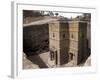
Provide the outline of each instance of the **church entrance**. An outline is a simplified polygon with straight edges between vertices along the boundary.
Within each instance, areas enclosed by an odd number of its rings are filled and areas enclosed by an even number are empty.
[[[57,51],[51,51],[50,49],[50,60],[55,62],[54,63],[56,66],[58,63],[58,58]]]
[[[69,61],[73,60],[73,55],[74,57],[73,53],[69,53]]]

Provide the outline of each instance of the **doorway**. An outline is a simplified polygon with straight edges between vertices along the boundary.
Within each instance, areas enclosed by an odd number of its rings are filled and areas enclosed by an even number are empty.
[[[55,62],[54,63],[56,66],[58,63],[58,56],[57,51],[54,51],[50,50],[50,60]]]
[[[69,61],[73,60],[73,53],[69,53]]]
[[[55,63],[57,66],[58,62],[58,58],[57,51],[55,51]]]

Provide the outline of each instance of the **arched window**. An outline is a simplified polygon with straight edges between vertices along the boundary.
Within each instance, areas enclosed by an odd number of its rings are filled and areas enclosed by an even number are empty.
[[[53,32],[53,37],[55,37],[55,34]]]
[[[74,37],[72,33],[71,37],[73,40]]]
[[[65,34],[63,34],[63,38],[65,38]]]

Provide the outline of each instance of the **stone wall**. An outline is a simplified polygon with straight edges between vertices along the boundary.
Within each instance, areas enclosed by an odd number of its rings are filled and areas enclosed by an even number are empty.
[[[37,25],[25,27],[23,27],[23,50],[27,55],[31,55],[43,52],[43,51],[47,51],[50,49],[48,48],[49,42],[49,37],[48,28],[48,24],[43,24],[45,25]]]

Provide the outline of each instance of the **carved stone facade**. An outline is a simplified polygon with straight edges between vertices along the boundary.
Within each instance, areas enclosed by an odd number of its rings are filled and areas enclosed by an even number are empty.
[[[67,35],[68,31],[68,23],[65,23],[61,21],[57,21],[49,23],[49,43],[50,55],[55,54],[53,55],[54,57],[53,61],[54,59],[55,63],[54,61],[55,65],[59,65],[58,66],[60,65],[68,62],[68,33]],[[50,57],[52,58],[52,56]]]
[[[75,65],[79,64],[84,61],[87,55],[87,48],[88,50],[87,45],[87,22],[75,21],[71,22],[69,22],[69,35],[70,33],[69,38],[69,61],[72,60],[73,60],[74,64]]]
[[[67,63],[71,61],[73,61],[74,65],[78,65],[79,64],[86,58],[87,54],[87,22],[83,21],[84,22],[80,21],[69,21],[60,20],[56,21],[53,21],[49,23],[49,44],[50,54],[50,58],[48,62],[52,67],[52,65],[57,66],[59,66]]]

